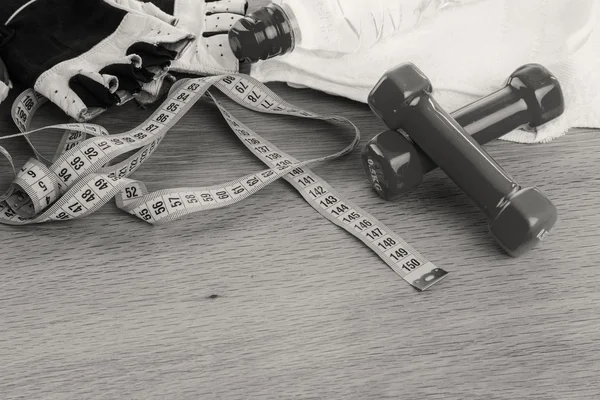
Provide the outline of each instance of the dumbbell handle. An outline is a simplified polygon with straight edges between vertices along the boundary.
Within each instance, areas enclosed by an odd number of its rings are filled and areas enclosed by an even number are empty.
[[[466,193],[470,195],[479,208],[490,218],[495,218],[501,210],[498,205],[507,195],[521,188],[478,144],[475,139],[468,134],[463,127],[446,112],[442,108],[430,95],[424,94],[404,110],[403,127],[408,132],[413,132],[411,138],[424,152],[437,161],[438,166]]]
[[[476,142],[482,145],[498,138],[522,126],[531,122],[531,115],[526,104],[518,90],[508,85],[501,89],[455,111],[450,114],[472,137]],[[437,168],[435,162],[416,145],[424,175]]]

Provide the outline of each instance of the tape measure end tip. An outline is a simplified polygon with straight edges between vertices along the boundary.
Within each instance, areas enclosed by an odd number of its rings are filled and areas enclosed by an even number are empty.
[[[414,280],[410,283],[414,288],[421,292],[426,290],[435,284],[439,282],[448,276],[448,272],[440,268],[437,267],[424,274],[419,278]]]

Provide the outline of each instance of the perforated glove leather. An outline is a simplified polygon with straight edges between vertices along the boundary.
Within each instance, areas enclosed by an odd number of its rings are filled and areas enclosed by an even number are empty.
[[[248,6],[247,0],[149,0],[163,11],[173,16],[178,20],[176,26],[193,34],[196,38],[192,46],[183,53],[181,58],[173,61],[171,69],[173,71],[198,75],[214,75],[239,72],[239,62],[230,49],[228,38],[228,31],[236,21],[246,14]]]

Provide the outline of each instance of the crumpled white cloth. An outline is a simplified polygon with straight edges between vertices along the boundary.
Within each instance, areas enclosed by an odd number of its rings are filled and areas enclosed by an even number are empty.
[[[517,130],[505,135],[501,139],[524,143],[547,142],[566,133],[571,128],[600,128],[600,0],[480,0],[450,7],[421,23],[415,28],[378,42],[370,48],[356,53],[328,58],[319,53],[296,48],[292,53],[254,64],[249,74],[262,82],[281,81],[295,87],[306,87],[365,103],[370,90],[388,69],[403,62],[412,62],[428,76],[432,83],[436,100],[449,112],[455,110],[502,87],[509,75],[522,64],[536,62],[543,65],[556,75],[564,92],[566,109],[563,115],[532,132]]]

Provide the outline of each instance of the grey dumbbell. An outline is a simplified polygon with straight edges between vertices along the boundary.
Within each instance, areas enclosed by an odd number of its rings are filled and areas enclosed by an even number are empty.
[[[425,74],[412,63],[405,63],[388,70],[371,91],[368,98],[369,107],[391,130],[403,130],[427,156],[445,172],[475,203],[490,219],[489,227],[490,231],[502,248],[510,255],[516,257],[530,250],[550,231],[557,221],[557,210],[550,200],[536,188],[523,188],[510,177],[502,168],[431,96],[432,86]]]
[[[565,107],[563,94],[559,81],[548,69],[538,64],[525,64],[514,71],[507,80],[503,88],[455,111],[450,115],[480,144],[484,144],[500,137],[518,128],[534,129],[562,115]],[[420,184],[425,174],[438,167],[412,140],[397,131],[387,130],[376,135],[365,145],[361,153],[361,159],[365,173],[375,191],[384,199],[392,201],[400,198]]]

